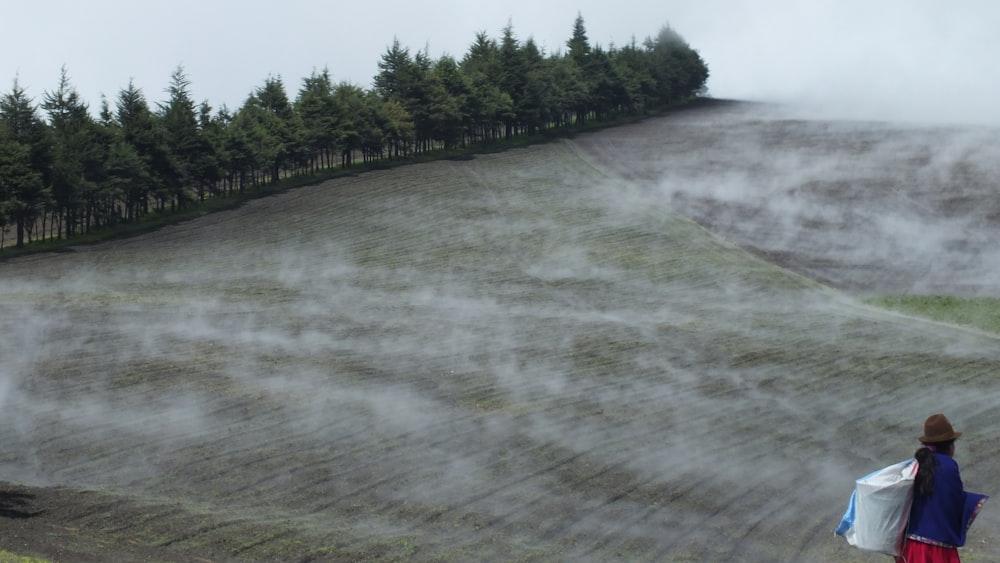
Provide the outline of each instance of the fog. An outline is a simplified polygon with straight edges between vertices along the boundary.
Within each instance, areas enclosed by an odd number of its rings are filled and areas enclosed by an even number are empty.
[[[969,159],[974,197],[985,162],[977,132],[924,131],[838,122],[804,122],[710,108],[544,146],[366,174],[294,191],[138,237],[0,263],[0,393],[0,476],[9,481],[99,490],[150,503],[144,523],[163,544],[205,556],[200,538],[227,538],[209,556],[260,559],[279,547],[288,558],[316,555],[333,544],[345,555],[413,558],[664,559],[775,561],[848,560],[856,555],[834,534],[855,477],[912,455],[923,418],[941,410],[964,432],[958,456],[968,488],[991,494],[996,455],[996,337],[872,309],[857,300],[858,293],[919,287],[899,249],[944,259],[948,241],[987,238],[967,216],[979,213],[980,203],[946,216],[920,213],[925,200],[903,189],[906,177],[954,179],[953,164]],[[721,236],[684,217],[707,200],[737,218],[713,217]],[[987,294],[993,281],[970,260],[960,260],[963,288]],[[819,187],[886,185],[876,198],[839,200]],[[751,244],[800,256],[785,270],[740,247]],[[213,524],[156,529],[170,511],[212,519]],[[971,537],[991,542],[997,519],[987,510]],[[801,216],[820,226],[846,222],[872,231],[801,229]],[[926,156],[927,138],[949,139],[950,152]],[[809,278],[804,256],[822,262],[823,284]],[[946,285],[933,260],[921,277]],[[987,560],[997,555],[994,543],[974,546]]]
[[[652,121],[584,142],[592,155],[627,177],[663,195],[674,208],[728,238],[764,256],[838,288],[862,294],[896,293],[1000,296],[1000,250],[995,246],[1000,208],[994,197],[1000,130],[990,127],[965,127],[807,119],[793,108],[769,104],[731,104],[722,106],[711,120],[696,112],[667,121]]]

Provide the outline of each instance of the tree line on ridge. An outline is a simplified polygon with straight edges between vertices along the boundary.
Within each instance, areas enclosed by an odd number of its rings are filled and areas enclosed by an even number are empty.
[[[704,92],[709,70],[699,54],[668,25],[643,42],[605,48],[590,44],[582,16],[577,16],[564,52],[545,54],[531,38],[520,41],[509,23],[496,40],[481,31],[460,60],[445,54],[434,61],[425,50],[413,53],[394,40],[381,57],[371,90],[349,83],[334,83],[326,68],[303,79],[295,98],[291,100],[280,77],[268,77],[236,111],[194,102],[185,70],[180,66],[171,74],[166,101],[152,105],[131,80],[110,103],[103,95],[96,116],[75,90],[64,66],[55,89],[44,93],[38,105],[15,80],[11,89],[0,97],[0,246],[11,231],[19,248],[34,239],[60,239],[124,222],[136,221],[153,212],[167,212],[203,202],[207,198],[230,196],[293,176],[307,176],[380,159],[401,159],[440,149],[456,149],[654,111]]]

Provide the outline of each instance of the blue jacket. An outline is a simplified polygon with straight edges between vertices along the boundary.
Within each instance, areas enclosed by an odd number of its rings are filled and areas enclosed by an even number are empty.
[[[908,528],[908,536],[919,541],[923,540],[955,547],[964,546],[967,531],[978,513],[979,509],[988,497],[978,494],[964,491],[957,463],[951,456],[935,452],[933,456],[935,463],[933,493],[927,496],[922,496],[914,491],[913,501]]]

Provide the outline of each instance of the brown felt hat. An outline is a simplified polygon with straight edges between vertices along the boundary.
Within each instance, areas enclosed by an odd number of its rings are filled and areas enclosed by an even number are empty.
[[[918,440],[923,443],[937,443],[950,441],[959,438],[963,432],[955,432],[950,422],[944,414],[934,414],[927,418],[924,424],[924,434]]]

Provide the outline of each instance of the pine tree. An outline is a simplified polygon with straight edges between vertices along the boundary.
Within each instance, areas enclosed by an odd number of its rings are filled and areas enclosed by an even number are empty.
[[[578,15],[574,22],[571,38],[567,42],[567,46],[569,50],[569,57],[575,61],[581,68],[585,67],[591,48],[586,32],[584,20],[581,14]]]
[[[398,39],[394,38],[393,43],[382,56],[378,64],[379,72],[374,79],[374,91],[384,99],[393,99],[405,103],[412,93],[415,71],[414,62],[409,53],[409,49],[400,46]]]
[[[333,155],[336,151],[339,124],[333,93],[333,86],[328,69],[319,73],[313,72],[310,77],[304,79],[295,104],[295,110],[302,124],[304,147],[308,155],[311,169],[328,168],[333,165]]]
[[[170,156],[171,169],[163,171],[169,192],[172,206],[179,205],[182,209],[188,200],[187,189],[196,184],[196,169],[200,151],[203,149],[195,106],[189,92],[190,82],[185,74],[182,66],[178,66],[172,74],[168,88],[169,100],[160,106],[160,117],[165,135],[164,140]]]
[[[31,168],[31,147],[16,140],[8,125],[4,122],[0,127],[0,208],[6,225],[8,219],[16,225],[16,247],[23,247],[25,243],[25,235],[30,233],[36,219],[42,211],[46,197],[40,174]]]
[[[203,201],[207,192],[217,195],[221,193],[220,184],[222,180],[222,157],[221,152],[224,141],[224,122],[212,115],[212,107],[205,101],[199,106],[198,123],[198,144],[196,148],[192,171],[199,201]]]
[[[646,39],[646,46],[650,56],[650,70],[656,84],[656,94],[661,104],[672,103],[703,92],[709,75],[708,69],[698,53],[675,31],[669,26],[664,26],[655,38]]]
[[[152,112],[142,92],[130,81],[126,88],[119,91],[116,102],[115,118],[121,129],[122,140],[130,145],[138,156],[144,170],[134,173],[145,180],[128,187],[126,195],[126,210],[125,214],[127,218],[138,218],[148,213],[150,196],[156,195],[159,202],[163,202],[167,189],[164,174],[168,175],[172,174],[173,168],[160,123]]]
[[[371,107],[366,101],[366,92],[356,85],[342,82],[334,88],[334,98],[338,113],[341,117],[341,124],[339,132],[338,145],[341,151],[341,166],[346,167],[353,165],[355,152],[360,151],[363,147],[363,143],[371,118],[370,111]]]
[[[44,225],[44,219],[51,206],[51,192],[50,188],[52,168],[52,137],[50,129],[39,116],[37,108],[15,78],[10,92],[3,95],[0,100],[0,127],[4,128],[9,141],[28,147],[28,162],[31,172],[39,177],[41,193],[36,195],[20,194],[22,200],[34,201],[35,208],[32,213],[42,215]],[[33,189],[29,182],[28,189]]]
[[[89,113],[87,104],[81,99],[69,80],[67,69],[63,66],[56,91],[44,93],[42,106],[48,114],[53,136],[52,194],[57,211],[63,217],[56,237],[61,237],[64,226],[66,236],[73,236],[80,227],[86,228],[84,221],[85,202],[96,178],[100,176],[103,163],[100,147],[95,138],[95,122]]]
[[[303,125],[287,96],[281,77],[270,77],[248,99],[240,113],[246,112],[246,118],[253,122],[253,126],[249,130],[257,143],[258,155],[267,166],[272,182],[277,182],[283,170],[294,169],[305,161]]]

